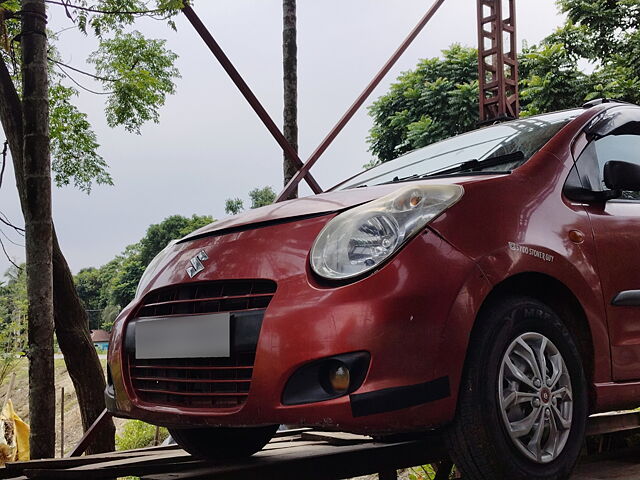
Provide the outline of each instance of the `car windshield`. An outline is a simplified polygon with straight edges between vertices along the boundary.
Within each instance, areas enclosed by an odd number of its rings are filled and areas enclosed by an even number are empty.
[[[546,144],[560,129],[580,114],[583,110],[572,110],[526,118],[481,129],[445,140],[411,152],[392,161],[387,162],[365,171],[333,188],[339,190],[412,180],[429,177],[463,175],[476,175],[502,173],[509,173],[524,163]]]

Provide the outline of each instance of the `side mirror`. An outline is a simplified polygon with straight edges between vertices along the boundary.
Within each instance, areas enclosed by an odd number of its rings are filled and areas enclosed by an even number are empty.
[[[608,189],[622,191],[620,190],[639,191],[640,189],[640,165],[623,161],[608,161],[604,167],[604,182]]]

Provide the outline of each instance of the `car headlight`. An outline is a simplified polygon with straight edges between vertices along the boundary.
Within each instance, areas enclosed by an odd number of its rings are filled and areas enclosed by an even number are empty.
[[[459,200],[465,191],[460,185],[416,185],[405,187],[379,199],[354,208],[336,216],[325,226],[316,239],[311,251],[311,266],[314,272],[326,279],[341,280],[356,277],[374,269],[395,253],[410,239],[423,229],[431,221]]]
[[[141,277],[136,290],[135,296],[136,300],[140,295],[142,291],[150,281],[163,259],[171,252],[172,248],[177,242],[179,240],[171,240],[167,245],[162,251],[155,256],[146,268],[142,276]]]

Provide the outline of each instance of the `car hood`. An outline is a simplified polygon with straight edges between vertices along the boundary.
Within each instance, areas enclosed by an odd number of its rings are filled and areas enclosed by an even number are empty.
[[[338,212],[382,197],[408,185],[434,185],[453,184],[466,185],[474,183],[487,181],[505,175],[485,175],[481,176],[473,176],[427,179],[414,182],[404,182],[338,191],[324,193],[278,203],[247,211],[213,223],[195,231],[178,242],[180,243],[212,235],[221,235],[233,231],[255,228],[302,217],[308,217]]]

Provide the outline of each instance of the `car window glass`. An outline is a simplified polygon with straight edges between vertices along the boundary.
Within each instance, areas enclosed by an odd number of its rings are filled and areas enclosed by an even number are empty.
[[[595,142],[595,147],[600,175],[601,189],[606,190],[603,173],[605,164],[609,161],[615,160],[628,162],[640,165],[640,135],[611,135],[600,139]],[[636,191],[623,191],[622,199],[640,200],[640,192]]]
[[[582,112],[582,110],[571,110],[527,118],[481,129],[445,140],[411,152],[395,160],[387,162],[364,172],[333,188],[339,190],[364,186],[376,185],[400,179],[436,173],[472,160],[481,161],[521,152],[521,160],[491,166],[488,170],[502,172],[508,172],[520,166],[538,151],[563,127]]]

